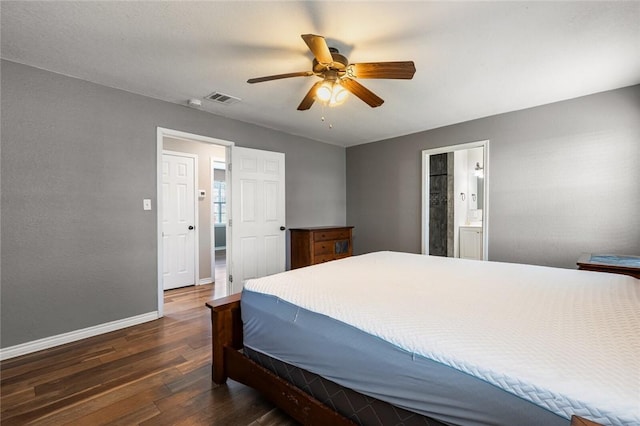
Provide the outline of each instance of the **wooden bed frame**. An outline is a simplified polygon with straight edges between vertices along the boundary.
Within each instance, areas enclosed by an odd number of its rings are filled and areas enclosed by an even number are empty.
[[[211,309],[212,333],[212,379],[217,384],[224,384],[228,378],[244,384],[257,390],[269,400],[296,420],[304,425],[334,425],[338,426],[355,425],[352,421],[341,415],[311,396],[250,359],[241,352],[243,345],[243,332],[240,305],[241,294],[234,295],[208,302],[206,306]]]
[[[211,309],[212,333],[212,380],[217,384],[224,384],[228,378],[254,388],[274,404],[303,425],[320,426],[330,425],[341,426],[350,426],[356,424],[300,389],[255,362],[242,353],[243,343],[243,329],[241,315],[241,294],[239,293],[227,297],[207,302],[206,306]],[[570,426],[601,426],[600,424],[574,415],[571,419]]]

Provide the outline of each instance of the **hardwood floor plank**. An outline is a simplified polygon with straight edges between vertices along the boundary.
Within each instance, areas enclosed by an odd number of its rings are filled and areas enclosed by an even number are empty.
[[[254,390],[232,381],[220,386],[206,385],[199,381],[179,393],[156,403],[162,414],[140,424],[145,426],[160,425],[175,425],[179,424],[194,425],[214,424],[219,425],[247,425],[274,407],[267,402]],[[207,390],[206,386],[212,386]]]
[[[294,426],[299,424],[283,412],[279,409],[274,409],[269,412],[247,426]]]
[[[210,365],[204,365],[199,368],[188,371],[180,371],[183,373],[179,377],[174,380],[170,381],[165,381],[165,384],[169,390],[170,389],[173,394],[179,393],[184,389],[188,388],[197,382],[202,380],[204,378],[210,379]],[[211,384],[211,387],[204,387],[211,388],[215,387],[215,384]]]
[[[41,419],[41,421],[47,424],[54,424],[58,425],[70,423],[81,417],[89,414],[126,399],[153,388],[162,389],[168,393],[169,391],[165,384],[165,380],[172,380],[181,375],[176,369],[171,369],[161,373],[150,376],[133,383],[128,383],[118,388],[111,389],[103,393],[85,399],[75,404],[67,406]],[[147,404],[153,406],[154,412],[158,412],[154,404]],[[114,423],[120,419],[113,419]]]
[[[189,373],[188,372],[202,367],[211,369],[211,348],[209,344],[209,347],[200,348],[185,356],[188,360],[188,361],[177,367],[183,374]],[[209,375],[211,372],[209,370]]]
[[[76,384],[73,391],[69,391],[65,388],[63,388],[51,391],[40,398],[37,397],[33,400],[9,410],[5,413],[9,420],[17,421],[20,425],[23,422],[28,422],[45,417],[65,408],[82,402],[89,398],[99,395],[132,382],[151,372],[139,372],[135,371],[130,374],[110,381],[104,384],[100,383],[84,387],[80,384]],[[182,358],[178,357],[157,364],[153,367],[156,373],[163,369],[168,368],[181,361]]]
[[[153,415],[149,416],[149,412],[145,412],[145,419],[149,418],[160,413],[156,406],[153,404],[154,400],[167,396],[172,392],[163,386],[161,387],[153,387],[120,400],[109,405],[78,418],[67,424],[80,426],[89,425],[99,425],[110,424],[120,419],[132,416],[142,407],[151,407],[155,408]]]
[[[162,345],[156,349],[129,356],[85,370],[51,381],[35,386],[36,395],[59,392],[72,393],[96,386],[106,386],[116,382],[126,380],[133,381],[140,377],[146,376],[154,372],[181,364],[186,361],[181,354],[183,347],[171,348]]]
[[[203,393],[211,394],[210,391],[218,387],[205,377],[203,377],[188,383],[184,386],[180,386],[178,391],[155,401],[155,404],[161,413],[170,413],[175,410],[180,412],[179,408],[193,403],[193,398]]]
[[[0,362],[0,424],[5,425],[95,425],[99,424],[120,425],[146,424],[151,425],[247,425],[264,416],[274,408],[254,390],[233,381],[219,387],[211,381],[211,334],[209,312],[204,304],[220,292],[212,284],[165,291],[164,317],[157,320]]]
[[[26,388],[18,392],[13,393],[9,394],[2,393],[2,403],[0,407],[1,411],[2,418],[4,418],[4,412],[10,408],[15,406],[23,402],[23,401],[30,400],[35,398],[35,393],[32,387],[30,388]]]
[[[72,363],[71,365],[61,366],[62,364],[53,365],[48,368],[40,368],[12,378],[8,379],[2,383],[2,392],[8,396],[14,393],[23,391],[25,388],[30,389],[35,393],[35,387],[45,383],[61,379],[72,374],[99,366],[101,363],[99,359],[92,359],[84,362]]]
[[[130,413],[117,419],[115,419],[109,422],[109,426],[126,426],[137,425],[157,415],[159,412],[155,406],[156,405],[150,404],[152,405],[146,405],[133,412]],[[85,422],[82,426],[86,426]]]
[[[45,370],[49,370],[53,367],[60,368],[77,363],[87,361],[114,351],[113,346],[108,343],[84,347],[80,344],[68,347],[61,351],[52,349],[38,352],[39,356],[36,358],[32,357],[27,360],[21,359],[24,357],[19,357],[2,362],[1,380],[0,383],[3,385],[11,383],[13,379],[21,380],[19,376],[39,374],[37,372]]]

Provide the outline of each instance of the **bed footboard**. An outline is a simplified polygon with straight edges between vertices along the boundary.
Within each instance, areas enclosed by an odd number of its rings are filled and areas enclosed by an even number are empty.
[[[227,347],[237,350],[243,348],[243,334],[242,321],[240,311],[240,302],[241,296],[239,293],[227,297],[211,301],[205,304],[211,309],[212,333],[212,379],[217,384],[221,384],[225,383],[228,377],[227,367],[225,361],[224,349]]]
[[[217,384],[224,384],[228,378],[244,384],[257,390],[273,403],[299,422],[305,425],[327,425],[346,426],[356,425],[352,421],[341,415],[303,391],[251,360],[240,351],[243,347],[243,333],[240,304],[241,294],[236,294],[224,298],[211,301],[205,304],[211,309],[212,333],[212,380]]]

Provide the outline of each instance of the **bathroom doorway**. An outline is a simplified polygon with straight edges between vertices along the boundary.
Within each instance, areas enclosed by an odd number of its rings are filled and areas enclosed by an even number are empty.
[[[422,151],[423,172],[422,177],[422,254],[482,260],[488,260],[488,159],[489,141],[481,141]]]

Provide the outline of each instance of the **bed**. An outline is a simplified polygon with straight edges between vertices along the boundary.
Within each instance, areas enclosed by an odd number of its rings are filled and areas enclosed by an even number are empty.
[[[640,281],[629,276],[535,266],[445,258],[394,252],[375,252],[248,281],[242,294],[209,303],[212,313],[213,355],[213,381],[221,384],[229,377],[258,389],[303,424],[568,425],[574,414],[607,425],[640,425]],[[319,381],[317,387],[337,397],[333,400],[313,393],[313,384]],[[389,411],[398,418],[386,421]],[[380,413],[369,414],[380,406]]]

